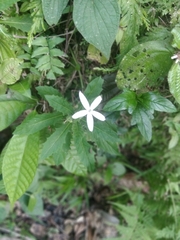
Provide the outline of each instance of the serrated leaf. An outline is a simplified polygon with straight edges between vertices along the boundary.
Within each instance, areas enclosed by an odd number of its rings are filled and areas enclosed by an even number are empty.
[[[6,84],[13,84],[19,80],[21,75],[22,70],[20,66],[21,61],[16,58],[8,58],[10,59],[6,59],[1,63],[0,68],[0,81]]]
[[[45,19],[49,25],[57,24],[68,2],[68,0],[60,0],[62,1],[56,0],[42,0],[42,6],[43,12]]]
[[[32,134],[41,130],[49,126],[52,126],[56,124],[57,122],[62,123],[63,119],[61,114],[56,112],[52,113],[36,114],[35,112],[31,112],[26,118],[16,129],[14,133],[14,134],[21,135],[27,135]]]
[[[31,16],[27,14],[28,15],[23,15],[15,17],[6,17],[1,20],[0,21],[3,25],[9,25],[7,26],[13,27],[24,32],[26,32],[30,31],[31,27],[33,23]]]
[[[150,96],[150,104],[153,109],[157,111],[164,112],[169,112],[167,113],[175,112],[177,111],[175,106],[167,99],[165,97],[161,96],[158,94],[152,92],[148,92],[150,93],[146,93]]]
[[[100,96],[100,94],[102,90],[102,86],[104,81],[101,77],[96,77],[98,78],[93,79],[87,86],[84,92],[84,93],[87,98],[87,99],[92,100],[94,100],[99,94]]]
[[[31,88],[30,84],[27,79],[23,79],[25,80],[16,83],[10,86],[9,85],[9,89],[11,89],[13,91],[19,92],[19,93],[24,95],[25,96],[29,98],[31,98],[31,93],[30,86]]]
[[[3,11],[7,9],[17,2],[20,0],[9,0],[3,1],[5,0],[0,0],[0,11]]]
[[[32,41],[32,45],[39,46],[48,47],[48,43],[46,37],[38,37]]]
[[[149,116],[146,111],[141,108],[142,107],[138,107],[133,111],[132,118],[132,125],[137,124],[139,130],[144,138],[148,141],[150,141],[152,137],[152,127],[151,122]]]
[[[66,141],[66,137],[69,132],[70,132],[71,128],[71,123],[68,122],[60,126],[62,127],[56,129],[54,133],[50,136],[44,144],[43,147],[40,159],[42,160],[47,158],[56,152],[58,148],[62,148],[65,141]]]
[[[60,92],[56,89],[51,86],[40,86],[36,87],[36,88],[38,92],[41,97],[45,98],[45,95],[51,95],[60,96]]]
[[[119,111],[123,110],[128,109],[128,112],[131,114],[136,107],[137,105],[137,98],[135,92],[127,90],[111,99],[105,106],[104,109],[106,111]]]
[[[51,95],[45,95],[46,100],[48,101],[50,106],[54,108],[55,110],[60,112],[64,115],[72,114],[73,109],[72,106],[64,97]]]
[[[104,1],[98,0],[75,0],[73,3],[74,8],[73,13],[73,19],[76,26],[78,30],[83,36],[86,40],[100,50],[107,59],[109,59],[111,47],[115,39],[118,30],[120,17],[119,8],[116,0],[102,0]]]
[[[49,48],[47,47],[38,47],[38,48],[34,50],[31,56],[33,58],[40,55],[47,54],[49,53]]]
[[[73,141],[71,141],[71,144],[69,152],[68,152],[65,161],[61,163],[64,168],[68,171],[77,175],[84,176],[88,175],[87,174],[87,168],[83,165],[79,156],[77,152],[77,150],[75,146]]]
[[[172,33],[174,37],[172,45],[175,49],[176,48],[180,49],[180,27],[179,26],[175,26],[172,30],[171,33]]]
[[[170,44],[169,46],[165,41],[150,41],[135,46],[125,55],[120,64],[119,70],[116,77],[118,87],[121,89],[128,88],[132,90],[141,90],[147,89],[150,87],[157,87],[160,83],[159,79],[166,76],[172,64],[172,60],[171,58],[173,49],[172,51]]]
[[[180,104],[180,67],[179,63],[174,63],[171,68],[168,74],[168,81],[171,94],[172,94],[176,101]]]
[[[36,170],[38,161],[39,149],[39,134],[32,134],[34,135],[22,136],[14,135],[9,143],[3,159],[3,165],[2,170],[3,178],[6,190],[9,197],[10,202],[13,203],[19,198],[23,195],[30,185],[35,175]]]
[[[64,162],[64,161],[66,158],[67,154],[70,149],[71,139],[72,135],[71,137],[70,131],[66,136],[66,138],[64,142],[63,147],[57,149],[55,153],[53,154],[53,158],[55,163],[57,166],[63,162]]]
[[[75,147],[76,147],[77,153],[82,164],[86,167],[92,169],[95,161],[93,152],[90,152],[90,146],[87,141],[85,137],[84,136],[84,132],[81,127],[79,123],[78,122],[74,122],[72,127],[73,135],[73,139]]]
[[[26,108],[26,104],[22,102],[18,101],[0,101],[0,131],[6,128],[17,119]]]
[[[119,138],[118,136],[114,125],[106,121],[105,122],[101,122],[97,121],[95,124],[95,125],[94,129],[92,133],[93,141],[95,141],[98,147],[112,155],[118,155],[119,153],[118,146]]]

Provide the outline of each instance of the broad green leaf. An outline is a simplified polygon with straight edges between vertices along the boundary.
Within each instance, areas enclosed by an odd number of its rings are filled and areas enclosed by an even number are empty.
[[[116,0],[102,0],[104,1],[98,0],[74,0],[73,5],[74,5],[73,14],[73,19],[76,26],[78,30],[83,36],[86,40],[88,42],[95,46],[98,50],[99,49],[106,58],[109,59],[111,47],[115,39],[117,31],[119,26],[120,14],[118,4]]]
[[[20,15],[22,16],[12,17],[6,17],[1,20],[0,21],[1,24],[7,25],[11,27],[13,27],[24,32],[26,32],[30,31],[31,27],[33,22],[31,16],[29,15]]]
[[[172,94],[176,101],[180,104],[180,67],[179,63],[174,63],[171,68],[168,74],[168,81],[171,94]]]
[[[87,168],[83,165],[79,156],[77,152],[77,150],[75,146],[73,141],[72,140],[71,144],[69,152],[68,152],[65,161],[61,163],[64,168],[68,171],[77,175],[86,176],[87,174]]]
[[[57,45],[61,43],[66,39],[64,38],[60,38],[62,37],[53,36],[55,37],[50,37],[48,40],[48,45],[50,49],[52,49]]]
[[[175,26],[172,30],[171,33],[172,33],[174,37],[172,45],[175,49],[176,48],[180,49],[180,27],[179,26]]]
[[[22,102],[18,101],[0,101],[0,131],[6,128],[7,127],[17,119],[26,108],[26,104]]]
[[[57,24],[68,2],[68,0],[42,0],[42,4],[43,12],[45,19],[49,25]]]
[[[98,147],[112,155],[118,155],[119,153],[118,146],[119,138],[116,131],[115,126],[106,121],[104,122],[97,121],[95,124],[94,129],[92,133],[93,141],[95,141]]]
[[[73,135],[73,139],[75,147],[76,147],[77,153],[82,164],[86,167],[92,169],[94,165],[95,160],[94,157],[94,153],[91,151],[90,153],[90,147],[91,147],[84,136],[84,132],[81,127],[79,123],[78,122],[74,122],[72,127]]]
[[[40,86],[36,87],[36,88],[38,92],[41,97],[45,98],[45,95],[51,95],[60,96],[60,92],[56,89],[51,86]]]
[[[152,108],[157,111],[163,112],[167,112],[172,113],[170,112],[175,112],[177,111],[175,106],[167,99],[166,98],[161,96],[158,94],[152,92],[148,92],[150,93],[146,93],[150,96],[150,103]]]
[[[9,0],[3,1],[5,0],[0,0],[0,11],[2,11],[6,10],[14,4],[18,2],[20,0]]]
[[[46,100],[48,101],[50,106],[54,108],[55,110],[60,112],[64,115],[72,114],[72,109],[73,111],[72,105],[63,97],[51,95],[45,95]]]
[[[0,80],[2,83],[9,84],[13,84],[19,80],[21,75],[22,70],[20,66],[21,61],[16,58],[11,58],[4,60],[0,65]]]
[[[100,94],[102,90],[102,85],[104,80],[100,77],[96,77],[98,78],[93,79],[87,86],[84,93],[88,100],[94,100],[99,94],[100,96]]]
[[[67,122],[67,123],[61,125],[61,127],[56,129],[54,133],[50,136],[44,144],[41,155],[40,159],[43,160],[44,158],[44,160],[55,153],[55,151],[56,153],[58,148],[62,148],[64,143],[65,143],[66,137],[69,132],[70,132],[71,128],[71,123]]]
[[[152,137],[152,127],[151,122],[149,116],[145,110],[140,107],[138,107],[133,111],[132,118],[132,125],[137,124],[139,130],[144,138],[148,141],[150,141]]]
[[[14,134],[23,135],[27,135],[32,134],[41,130],[49,126],[52,126],[56,124],[57,123],[62,123],[63,119],[61,114],[56,112],[52,113],[36,114],[35,112],[31,112],[26,118],[16,129],[14,133]]]
[[[140,44],[139,44],[134,47],[125,55],[120,64],[118,72],[116,78],[118,87],[121,89],[128,88],[132,90],[142,90],[147,89],[150,87],[157,87],[160,83],[159,79],[166,76],[172,64],[172,58],[171,60],[172,52],[171,46],[166,43],[166,41],[150,41]]]
[[[30,185],[35,175],[37,167],[39,152],[39,134],[32,134],[34,135],[22,136],[14,135],[10,141],[8,145],[7,149],[3,158],[3,163],[2,170],[3,178],[6,190],[9,197],[10,202],[13,203],[19,198],[23,195]]]
[[[136,107],[137,105],[137,98],[135,92],[126,90],[122,93],[118,95],[113,98],[105,105],[104,110],[107,111],[119,111],[123,110],[128,109],[128,112],[131,114]]]

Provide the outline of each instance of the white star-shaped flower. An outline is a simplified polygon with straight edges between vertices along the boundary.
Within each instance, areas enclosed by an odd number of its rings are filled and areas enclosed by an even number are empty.
[[[72,116],[73,119],[81,118],[82,117],[87,116],[87,124],[89,131],[91,131],[92,133],[94,126],[94,121],[93,117],[94,117],[101,121],[105,121],[105,117],[100,113],[94,110],[100,103],[102,101],[102,97],[100,96],[99,96],[93,101],[91,105],[90,105],[88,101],[84,95],[80,90],[79,93],[79,97],[82,104],[85,109],[77,112],[73,115]]]

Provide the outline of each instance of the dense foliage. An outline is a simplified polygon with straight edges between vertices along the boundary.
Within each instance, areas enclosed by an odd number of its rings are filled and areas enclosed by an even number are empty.
[[[54,202],[62,195],[64,199],[69,199],[74,189],[84,188],[84,192],[91,187],[91,181],[100,181],[112,188],[112,195],[108,200],[120,215],[121,220],[118,229],[120,235],[117,239],[136,239],[140,240],[171,239],[176,240],[180,239],[180,191],[179,187],[180,167],[180,106],[180,4],[178,0],[93,0],[29,0],[0,0],[0,131],[10,127],[12,131],[12,136],[3,149],[0,157],[1,193],[7,193],[11,204],[21,198],[21,203],[26,196],[27,211],[35,211],[44,197],[51,197]],[[130,188],[122,185],[119,191],[115,184],[130,173],[134,173],[141,187],[135,186]],[[71,116],[84,108],[83,116],[87,115],[87,124],[84,117],[75,119]],[[76,198],[69,204],[80,206],[85,199]],[[87,125],[95,116],[93,129]],[[106,120],[101,122],[102,118],[97,111],[105,116]],[[89,103],[80,95],[81,90]],[[50,188],[54,189],[52,194]]]

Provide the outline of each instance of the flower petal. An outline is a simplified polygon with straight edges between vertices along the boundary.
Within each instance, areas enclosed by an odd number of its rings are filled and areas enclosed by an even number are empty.
[[[89,131],[91,131],[92,133],[94,126],[94,121],[93,117],[91,113],[88,113],[87,116],[87,124]]]
[[[173,59],[177,59],[178,57],[178,55],[174,55],[170,58]]]
[[[91,106],[90,106],[92,110],[96,108],[100,103],[102,101],[102,97],[100,96],[99,96],[96,98],[95,99],[92,103]]]
[[[72,115],[72,118],[75,119],[83,117],[86,115],[87,115],[88,111],[87,113],[87,110],[82,110],[80,111],[79,111]]]
[[[82,104],[85,109],[88,110],[90,107],[89,103],[84,94],[80,91],[79,92],[79,97]]]
[[[104,116],[105,115],[103,115],[100,113],[96,111],[92,111],[92,115],[96,118],[101,121],[105,121],[106,120]]]

